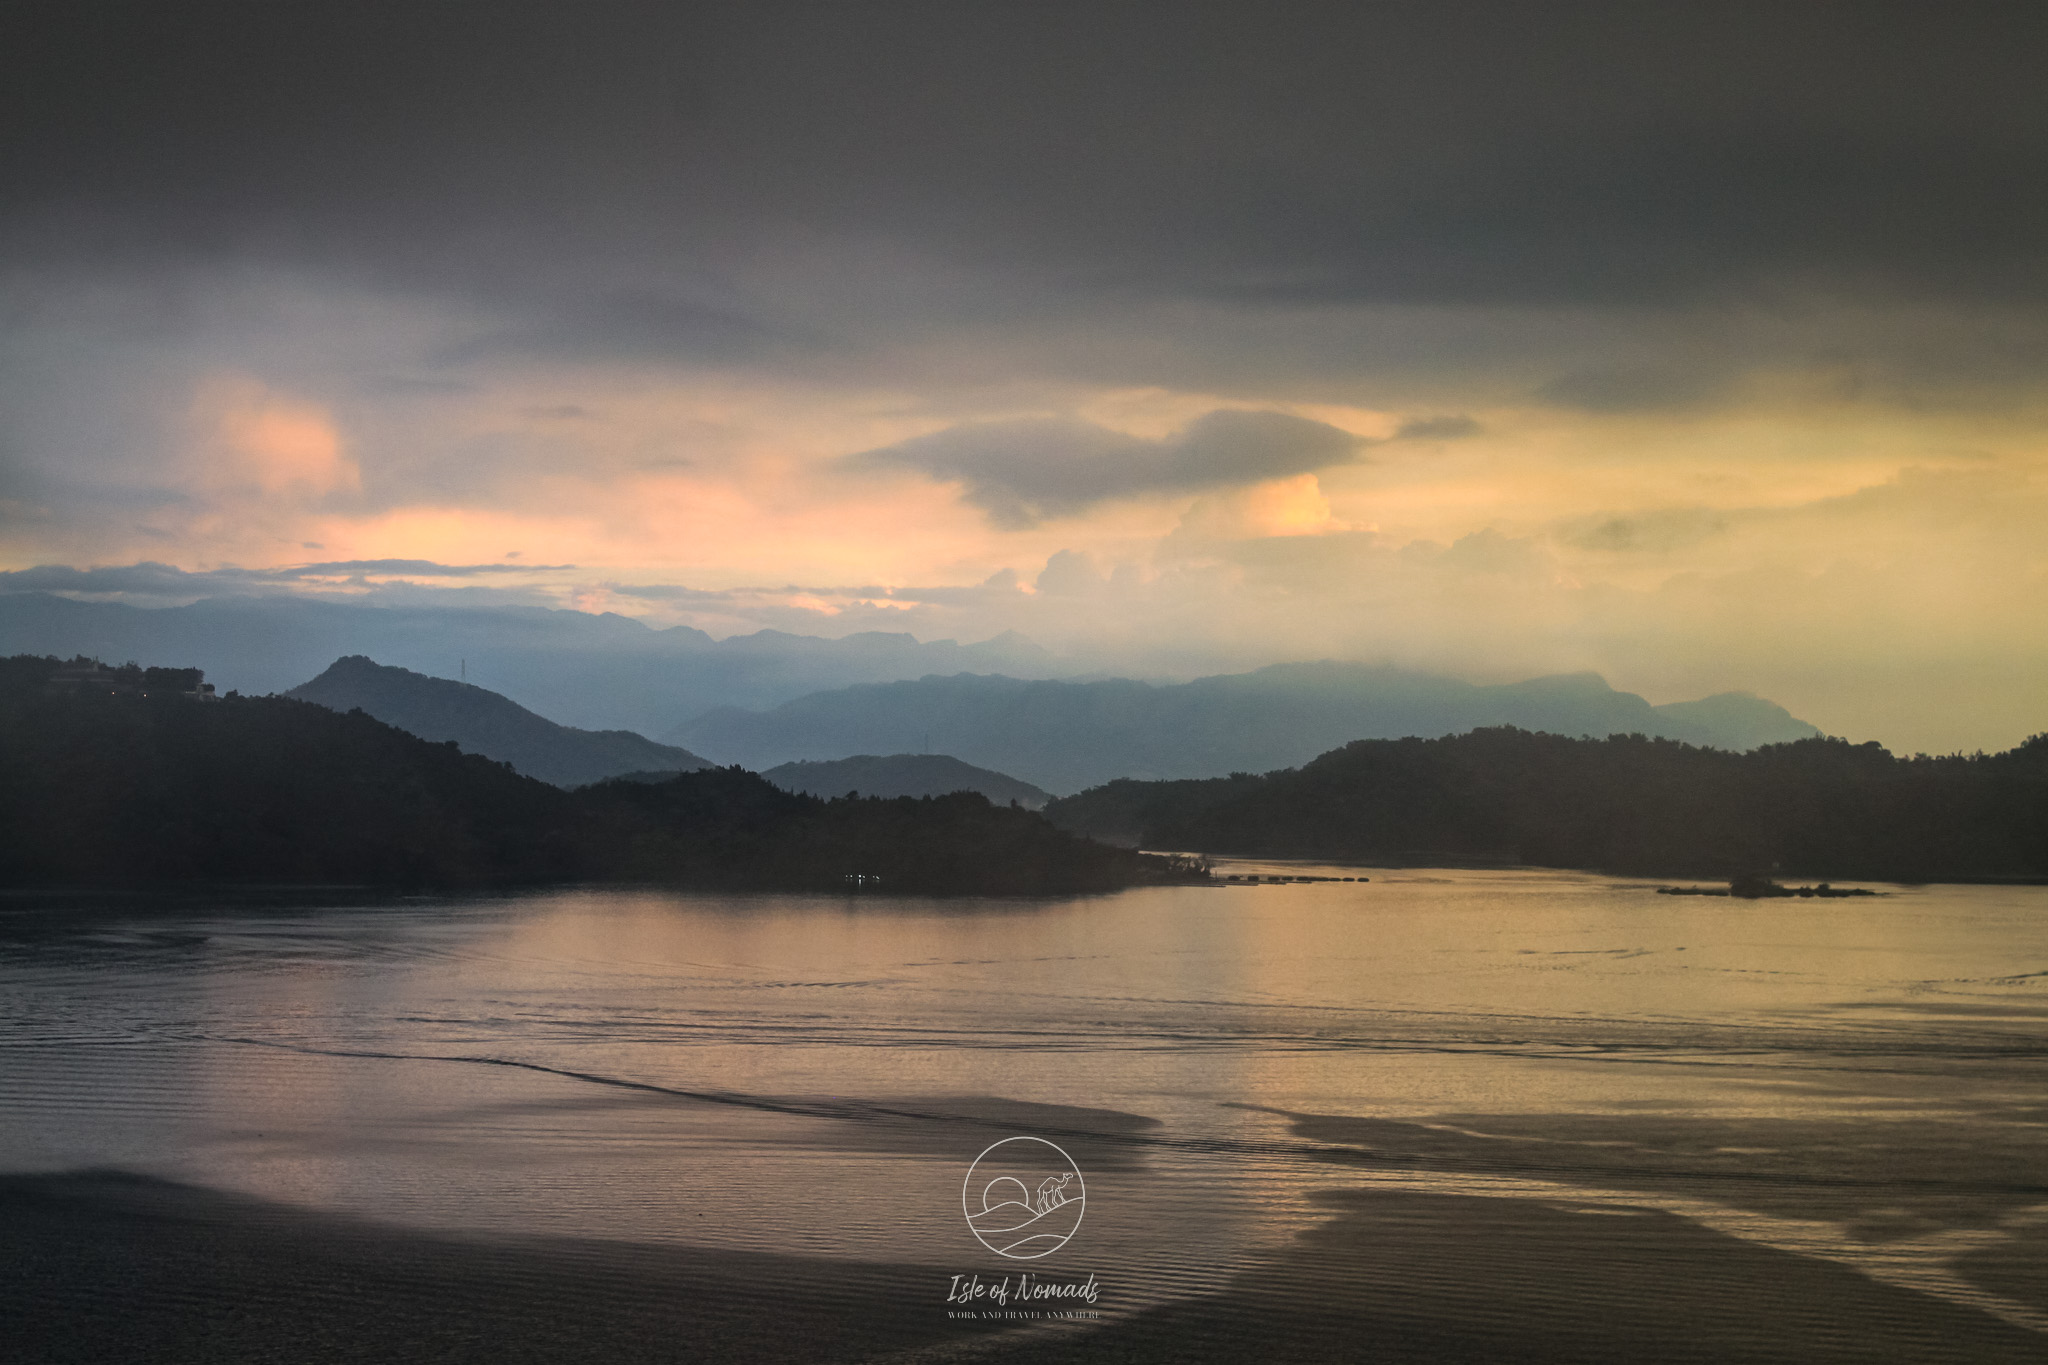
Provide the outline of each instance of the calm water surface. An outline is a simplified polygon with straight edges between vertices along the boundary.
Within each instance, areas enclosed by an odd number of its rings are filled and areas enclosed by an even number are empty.
[[[1002,1270],[963,1222],[962,1179],[978,1151],[1013,1133],[1050,1136],[1071,1151],[1088,1184],[1081,1231],[1041,1269],[1097,1275],[1117,1313],[1210,1289],[1329,1217],[1332,1195],[1371,1189],[1480,1194],[1594,1215],[1659,1209],[1748,1242],[1818,1258],[2039,1331],[2048,1328],[2039,1254],[2048,1236],[2048,889],[1894,888],[1877,900],[1758,902],[1658,897],[1648,885],[1570,873],[1380,872],[1370,883],[1155,889],[1052,903],[601,893],[322,909],[94,906],[0,913],[0,1170],[111,1167],[437,1231],[562,1235]]]

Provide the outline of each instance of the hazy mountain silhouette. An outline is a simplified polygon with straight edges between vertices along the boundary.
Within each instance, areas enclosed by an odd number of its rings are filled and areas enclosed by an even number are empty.
[[[1820,732],[1768,701],[1738,692],[1660,708],[1587,672],[1493,687],[1389,667],[1319,661],[1162,686],[1127,680],[1063,682],[968,674],[848,687],[796,699],[768,711],[719,708],[663,735],[718,760],[759,768],[790,761],[899,750],[926,742],[969,763],[1007,772],[1054,792],[1072,792],[1117,778],[1192,778],[1296,766],[1332,748],[1360,738],[1435,737],[1498,724],[1571,735],[1639,733],[1735,750],[1810,737]]]
[[[762,771],[762,776],[782,789],[830,798],[855,791],[867,797],[940,796],[959,791],[976,791],[999,805],[1014,801],[1030,811],[1043,807],[1051,797],[1045,790],[998,772],[971,765],[949,755],[904,753],[884,756],[860,755],[838,760],[792,762]]]
[[[511,764],[518,772],[561,786],[577,786],[628,773],[691,771],[712,766],[696,754],[622,730],[588,731],[556,724],[487,689],[379,664],[358,654],[341,658],[312,680],[284,694],[344,712],[356,709],[418,737],[435,742],[453,741],[463,750]]]
[[[524,607],[366,606],[294,597],[218,597],[178,607],[145,608],[31,592],[0,594],[0,653],[167,660],[201,668],[223,692],[266,693],[289,689],[343,655],[362,655],[433,677],[454,678],[466,663],[467,678],[560,723],[596,730],[627,729],[655,737],[718,705],[767,706],[847,684],[973,671],[1046,678],[1082,671],[1014,632],[975,645],[946,640],[921,642],[907,633],[861,632],[836,640],[767,630],[720,640],[690,627],[654,628],[626,616]],[[882,753],[916,746],[893,742]]]
[[[342,655],[362,655],[430,677],[450,678],[464,667],[473,682],[558,723],[596,731],[628,729],[721,761],[765,768],[792,761],[913,752],[929,747],[1055,792],[1070,792],[1118,777],[1198,777],[1292,766],[1354,738],[1443,735],[1498,723],[1569,734],[1647,733],[1740,750],[1817,733],[1768,701],[1737,693],[1656,708],[1588,673],[1492,688],[1407,670],[1338,663],[1301,663],[1162,686],[1123,679],[1044,681],[1078,669],[1015,633],[970,645],[871,631],[835,640],[767,631],[720,640],[686,626],[659,630],[622,616],[524,607],[366,606],[294,597],[222,597],[156,610],[31,592],[0,594],[0,652],[160,659],[204,669],[223,692],[287,690]]]

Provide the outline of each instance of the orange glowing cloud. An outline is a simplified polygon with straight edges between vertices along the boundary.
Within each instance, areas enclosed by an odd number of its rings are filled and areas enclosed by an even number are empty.
[[[1309,473],[1198,498],[1182,520],[1179,537],[1223,541],[1318,535],[1355,528],[1335,517],[1317,475]]]
[[[202,431],[210,481],[217,487],[253,490],[268,498],[307,500],[361,489],[359,464],[346,453],[341,433],[327,409],[277,393],[248,376],[219,376],[200,388],[194,412]]]
[[[1268,482],[1245,490],[1241,497],[1246,522],[1255,533],[1262,536],[1288,536],[1317,534],[1342,527],[1332,516],[1330,504],[1322,492],[1318,477],[1313,474],[1303,474],[1293,478]]]

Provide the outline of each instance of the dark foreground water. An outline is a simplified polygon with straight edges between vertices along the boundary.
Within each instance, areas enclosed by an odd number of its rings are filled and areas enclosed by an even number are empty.
[[[1151,890],[1051,903],[579,893],[502,900],[312,907],[76,903],[0,911],[0,1335],[47,1359],[2041,1360],[2048,1342],[2048,889],[1899,887],[1874,900],[1760,902],[1658,897],[1648,885],[1566,873],[1398,872],[1360,883]],[[1042,1175],[1058,1185],[1052,1215],[1032,1220]],[[1016,1299],[1022,1274],[1063,1297]]]

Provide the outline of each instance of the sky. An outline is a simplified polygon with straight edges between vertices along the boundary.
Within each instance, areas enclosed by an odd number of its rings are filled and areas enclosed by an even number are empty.
[[[534,603],[732,632],[893,630],[972,641],[1013,629],[1100,669],[1169,678],[1317,657],[1396,663],[1492,682],[1588,668],[1657,702],[1749,689],[1833,733],[1926,752],[2003,748],[2048,727],[2048,85],[2048,9],[2016,4],[1169,4],[389,3],[25,0],[0,16],[0,584],[151,605],[259,590],[406,602]]]

